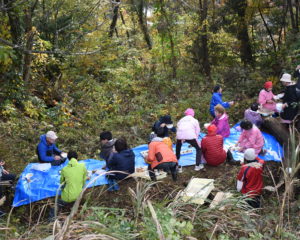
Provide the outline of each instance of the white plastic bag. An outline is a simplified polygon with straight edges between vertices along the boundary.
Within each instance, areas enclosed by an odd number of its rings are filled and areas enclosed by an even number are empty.
[[[237,180],[237,190],[239,193],[242,189],[243,185],[243,181]]]

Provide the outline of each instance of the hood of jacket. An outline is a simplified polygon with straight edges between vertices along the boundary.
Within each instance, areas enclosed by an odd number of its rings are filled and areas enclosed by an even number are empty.
[[[163,140],[163,138],[159,137],[154,137],[151,142],[162,142]]]
[[[133,157],[131,156],[135,154],[133,153],[132,149],[128,149],[124,150],[118,153],[121,154],[125,157],[129,157],[127,158],[131,157]]]
[[[116,139],[111,139],[113,140],[110,140],[106,143],[101,146],[102,149],[112,148],[112,147],[115,143]]]
[[[68,164],[70,167],[74,167],[79,164],[77,160],[75,158],[71,158],[71,161],[70,159]]]
[[[40,140],[43,144],[48,145],[49,145],[47,142],[46,138],[46,134],[40,136]]]

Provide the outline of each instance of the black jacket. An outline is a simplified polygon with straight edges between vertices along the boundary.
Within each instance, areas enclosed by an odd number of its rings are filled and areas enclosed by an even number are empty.
[[[282,98],[283,102],[284,103],[288,103],[288,107],[284,108],[283,112],[280,115],[281,118],[285,120],[293,120],[298,113],[298,109],[299,107],[294,104],[298,102],[298,99],[296,89],[296,85],[289,85],[291,86],[287,86],[284,92],[284,97]]]

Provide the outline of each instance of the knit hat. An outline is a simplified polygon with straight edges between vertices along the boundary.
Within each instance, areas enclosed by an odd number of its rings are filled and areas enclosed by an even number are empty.
[[[265,89],[272,88],[272,82],[270,81],[268,81],[264,83],[264,87]]]
[[[53,131],[48,131],[46,134],[46,138],[53,139],[51,140],[56,140],[58,138],[55,132]]]
[[[171,121],[171,116],[170,115],[166,115],[161,118],[161,122],[167,124],[168,125],[169,124],[173,124],[172,119]]]
[[[280,81],[285,82],[291,83],[292,82],[291,79],[291,75],[287,73],[284,73],[281,78]]]
[[[255,149],[251,148],[247,149],[246,149],[244,153],[244,159],[249,160],[247,161],[251,161],[255,160],[256,156],[255,151]]]
[[[188,110],[187,108],[185,112],[184,112],[186,116],[190,115],[190,116],[194,117],[195,113],[193,109],[192,108],[188,108]]]
[[[208,130],[208,134],[215,134],[217,130],[217,127],[213,124],[212,123],[209,127],[208,125],[207,132]]]

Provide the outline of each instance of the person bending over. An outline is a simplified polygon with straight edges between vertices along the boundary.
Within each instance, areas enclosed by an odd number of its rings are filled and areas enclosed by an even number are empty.
[[[150,144],[149,145],[149,151],[147,156],[145,156],[145,161],[149,164],[148,167],[149,173],[151,180],[156,181],[156,177],[154,171],[156,169],[161,169],[167,172],[171,172],[172,178],[175,182],[177,179],[177,164],[178,162],[176,157],[172,150],[168,147],[166,143],[163,142],[163,138],[164,134],[163,130],[157,132],[157,137],[153,138]]]
[[[177,125],[177,132],[176,136],[177,140],[176,145],[176,156],[178,161],[180,158],[180,154],[183,141],[184,142],[186,142],[192,145],[196,150],[196,163],[195,170],[198,171],[205,167],[201,163],[201,149],[198,143],[198,137],[200,132],[200,128],[199,123],[194,117],[195,114],[193,109],[189,108],[185,111],[185,117],[181,118]]]

